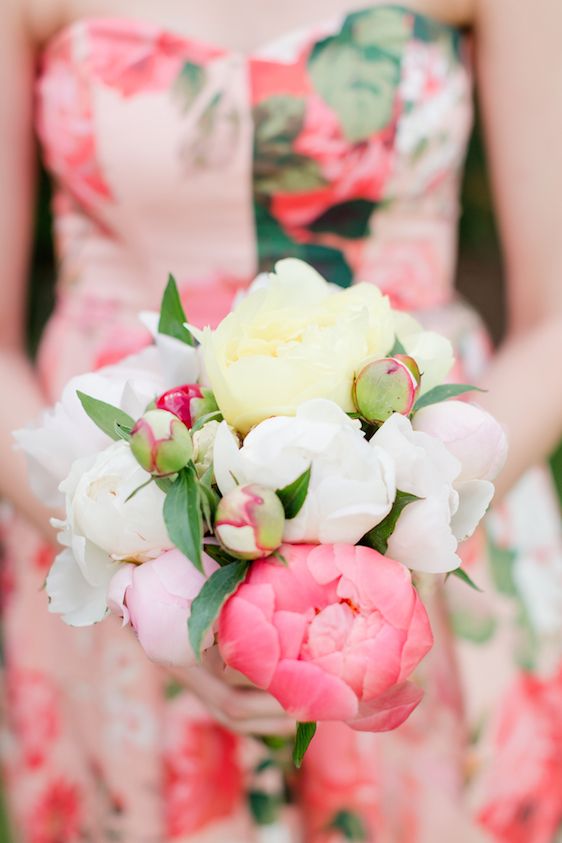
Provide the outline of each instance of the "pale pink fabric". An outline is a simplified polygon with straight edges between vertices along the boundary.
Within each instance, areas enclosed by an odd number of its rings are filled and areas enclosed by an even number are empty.
[[[459,180],[471,118],[471,77],[460,33],[404,9],[371,5],[362,12],[283,38],[248,57],[130,21],[86,20],[64,29],[45,51],[37,86],[37,123],[45,160],[56,183],[54,206],[59,278],[57,305],[40,347],[39,370],[47,392],[54,400],[69,376],[118,359],[150,341],[135,315],[139,308],[156,307],[169,271],[175,273],[193,323],[217,322],[258,270],[284,254],[304,256],[342,282],[359,278],[379,284],[398,305],[419,310],[422,319],[452,336],[460,355],[455,377],[478,379],[490,354],[489,342],[476,315],[453,298]],[[423,579],[418,586],[431,616],[436,645],[416,675],[427,695],[406,725],[389,735],[356,735],[342,727],[322,726],[298,788],[306,843],[336,843],[342,839],[332,823],[339,810],[358,813],[371,843],[539,842],[528,829],[540,828],[540,843],[546,843],[562,822],[562,801],[551,795],[533,826],[541,788],[560,753],[552,744],[561,731],[562,692],[559,681],[562,561],[558,512],[546,470],[536,469],[489,520],[487,540],[495,562],[487,571],[483,532],[465,549],[472,576],[487,589],[483,596],[451,581],[446,609],[443,593]],[[264,754],[256,742],[231,736],[146,658],[131,633],[113,617],[90,629],[70,629],[49,613],[41,586],[52,557],[25,523],[8,514],[4,520],[5,558],[2,570],[7,713],[1,745],[10,807],[24,843],[164,843],[243,843],[288,838],[267,836],[250,818],[247,793],[263,786],[255,767]],[[339,77],[323,87],[331,62],[309,69],[326,45],[339,49],[348,38],[357,67],[371,60],[379,91],[368,107],[347,113],[352,90],[333,100]],[[533,751],[533,770],[490,792],[482,791],[483,773],[526,763],[511,736],[519,703],[525,711],[526,741],[536,741],[539,722],[543,751]],[[517,677],[522,659],[543,677],[528,685]],[[501,564],[510,581],[496,592]],[[504,703],[514,682],[517,690],[504,714]],[[358,141],[357,120],[368,125]]]

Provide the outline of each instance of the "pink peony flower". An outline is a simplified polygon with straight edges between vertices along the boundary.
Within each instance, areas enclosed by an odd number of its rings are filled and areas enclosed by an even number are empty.
[[[344,720],[355,729],[367,731],[385,731],[398,727],[421,701],[422,691],[406,679],[432,646],[432,636],[427,615],[406,568],[399,563],[368,548],[349,545],[283,545],[281,551],[287,562],[286,566],[259,560],[252,565],[247,579],[225,605],[219,619],[218,633],[220,650],[226,664],[246,675],[250,680],[276,697],[290,715],[301,721]]]
[[[191,605],[206,579],[181,552],[174,549],[149,562],[140,565],[128,564],[122,565],[112,579],[109,587],[108,604],[111,610],[122,617],[124,625],[129,624],[133,627],[143,648],[150,659],[161,664],[179,666],[188,666],[196,661],[188,641],[187,626]],[[218,567],[214,561],[204,556],[205,575],[210,576]],[[211,642],[211,633],[203,646],[209,646]]]
[[[551,843],[562,824],[562,755],[560,751],[562,744],[562,670],[553,678],[547,681],[523,673],[510,690],[502,707],[495,738],[495,755],[483,785],[485,800],[479,814],[479,821],[499,843]]]

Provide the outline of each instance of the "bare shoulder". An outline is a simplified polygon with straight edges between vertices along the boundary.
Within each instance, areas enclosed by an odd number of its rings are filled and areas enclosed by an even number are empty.
[[[444,21],[454,26],[464,27],[474,25],[477,12],[476,7],[478,0],[418,0],[414,7],[421,12]]]

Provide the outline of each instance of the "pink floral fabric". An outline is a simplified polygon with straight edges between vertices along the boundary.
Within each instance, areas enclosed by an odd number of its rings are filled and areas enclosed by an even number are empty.
[[[465,40],[458,31],[401,7],[382,3],[279,39],[247,57],[130,20],[85,19],[62,30],[46,49],[37,79],[37,126],[45,160],[55,183],[55,233],[59,266],[58,300],[41,345],[38,364],[44,387],[53,400],[71,375],[110,363],[150,342],[136,311],[156,306],[169,271],[179,280],[189,318],[196,324],[216,323],[256,273],[288,254],[308,260],[333,282],[345,286],[359,279],[376,283],[397,303],[453,338],[460,359],[453,377],[479,378],[490,356],[490,343],[476,315],[455,297],[453,288],[459,181],[471,122],[471,76]],[[323,724],[294,788],[296,804],[279,810],[279,777],[259,742],[230,734],[141,653],[133,634],[110,619],[92,629],[70,629],[49,613],[41,586],[52,556],[21,518],[6,512],[2,524],[4,555],[1,571],[6,713],[0,745],[8,800],[16,831],[25,843],[252,843],[256,841],[407,843],[554,843],[562,828],[560,756],[562,696],[562,548],[559,512],[545,468],[531,470],[464,550],[467,567],[485,594],[471,593],[456,579],[435,590],[422,577],[417,584],[430,615],[436,645],[416,673],[426,698],[408,722],[390,735],[357,734],[343,725]]]

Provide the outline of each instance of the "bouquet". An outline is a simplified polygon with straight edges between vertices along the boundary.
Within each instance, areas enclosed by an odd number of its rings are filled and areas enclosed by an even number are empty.
[[[152,346],[118,364],[72,379],[38,428],[20,430],[15,436],[29,458],[33,488],[46,504],[65,508],[65,519],[56,522],[62,547],[46,580],[49,609],[74,626],[94,625],[112,611],[133,628],[149,660],[187,668],[216,644],[224,662],[273,695],[298,723],[293,760],[298,766],[320,720],[344,721],[354,730],[383,731],[399,727],[419,703],[423,692],[409,677],[433,645],[430,623],[411,572],[457,575],[472,584],[460,567],[457,544],[471,535],[488,508],[494,492],[493,482],[506,457],[506,440],[501,426],[479,406],[455,398],[476,387],[445,382],[453,363],[452,347],[444,337],[424,330],[410,315],[395,310],[375,286],[361,283],[347,289],[335,288],[303,261],[281,260],[272,274],[260,276],[215,330],[189,325],[173,277],[165,290],[160,313],[139,315],[154,337]]]

